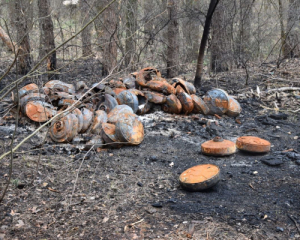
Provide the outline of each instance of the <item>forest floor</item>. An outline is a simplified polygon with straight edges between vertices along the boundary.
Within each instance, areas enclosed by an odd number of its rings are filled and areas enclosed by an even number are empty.
[[[39,150],[43,137],[42,133],[34,137],[23,145],[13,157],[13,173],[10,187],[0,207],[0,239],[159,239],[239,239],[300,239],[300,154],[300,113],[290,111],[296,106],[279,106],[280,110],[288,115],[287,119],[272,119],[273,109],[272,104],[265,104],[261,99],[246,95],[239,101],[243,110],[237,120],[223,115],[220,120],[213,116],[205,116],[200,114],[187,116],[167,114],[161,111],[157,111],[141,116],[145,131],[144,141],[138,146],[128,146],[116,149],[93,150],[89,152],[79,151],[76,145],[54,145],[48,138],[45,145]],[[292,80],[300,83],[296,70],[290,77],[283,73],[289,65],[300,70],[300,61],[283,64],[282,68],[274,70],[272,64],[252,71],[249,86],[244,86],[245,80],[244,69],[212,76],[203,82],[204,89],[219,87],[234,95],[242,94],[251,88],[255,93],[258,85],[263,92],[267,85],[272,88],[291,85],[284,81],[279,83],[273,78]],[[258,136],[270,141],[272,145],[270,154],[256,155],[238,151],[233,155],[225,157],[216,157],[206,156],[201,153],[201,144],[217,135],[234,142],[239,136],[248,135]],[[178,178],[180,173],[193,165],[209,163],[219,166],[221,173],[221,181],[211,189],[200,192],[187,192],[179,187]],[[97,81],[97,67],[92,64],[79,63],[74,71],[69,71],[61,76],[63,81],[86,80],[90,84]],[[8,150],[14,127],[15,119],[2,120],[0,126],[0,153]],[[32,123],[21,117],[15,142],[17,143],[36,128],[37,124]],[[0,174],[0,188],[2,193],[9,171],[10,157],[1,161]],[[277,160],[278,166],[269,166],[260,160]],[[202,118],[217,120],[209,125]],[[1,88],[15,76],[11,75],[2,84]],[[36,169],[40,151],[41,157],[38,170]]]

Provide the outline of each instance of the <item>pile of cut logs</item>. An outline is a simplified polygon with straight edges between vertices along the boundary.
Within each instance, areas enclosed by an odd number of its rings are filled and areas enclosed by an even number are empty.
[[[213,89],[207,92],[203,99],[196,95],[196,88],[189,82],[179,78],[175,78],[169,81],[161,77],[160,71],[152,67],[148,67],[134,73],[123,79],[117,80],[111,80],[106,83],[96,83],[90,88],[82,81],[76,83],[76,87],[72,84],[68,84],[58,80],[53,80],[46,83],[41,92],[36,84],[32,83],[23,87],[19,90],[20,106],[22,113],[35,122],[45,122],[54,116],[61,114],[52,123],[49,131],[51,139],[56,142],[70,142],[79,134],[85,134],[93,137],[89,139],[90,144],[117,146],[124,144],[138,145],[144,140],[144,129],[142,124],[137,115],[141,115],[147,113],[155,106],[159,105],[163,111],[170,113],[179,114],[200,113],[204,114],[219,115],[226,114],[233,117],[238,116],[241,111],[239,103],[231,96],[221,89]]]

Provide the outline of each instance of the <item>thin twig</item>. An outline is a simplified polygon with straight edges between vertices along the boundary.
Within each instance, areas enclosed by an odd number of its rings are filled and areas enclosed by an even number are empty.
[[[78,180],[79,174],[80,171],[84,161],[86,157],[94,147],[96,145],[93,145],[86,153],[83,157],[83,158],[79,167],[77,171],[76,177],[73,188],[69,203],[68,207],[67,205],[67,210],[68,210],[72,203],[72,199],[75,192],[76,186]]]
[[[277,92],[288,91],[299,91],[300,89],[300,87],[281,87],[283,88],[278,88],[266,90],[265,93]]]
[[[299,225],[295,219],[294,219],[292,215],[288,214],[288,216],[294,223],[295,224],[298,231],[300,234],[300,229]]]
[[[18,105],[16,120],[15,129],[12,138],[10,146],[10,150],[11,156],[10,163],[9,176],[7,182],[7,183],[3,192],[0,199],[0,203],[3,200],[6,194],[8,187],[9,187],[12,175],[13,165],[13,145],[17,130],[18,126],[19,119],[20,103]],[[17,99],[19,99],[18,92],[17,90]],[[16,87],[18,90],[18,83]]]
[[[30,184],[31,185],[32,185],[37,175],[39,169],[40,161],[42,153],[42,149],[44,148],[41,148],[39,152],[39,154],[37,164],[35,174],[34,172],[32,180]],[[47,133],[46,133],[42,143],[41,146],[43,146],[47,138],[47,136],[50,128],[49,127],[47,132]],[[45,114],[46,114],[45,108],[44,110]]]
[[[287,82],[292,83],[300,83],[300,78],[299,81],[294,81],[287,79],[280,78],[276,77],[269,76],[265,74],[258,73],[253,75],[254,76],[261,76],[266,77],[272,80]]]

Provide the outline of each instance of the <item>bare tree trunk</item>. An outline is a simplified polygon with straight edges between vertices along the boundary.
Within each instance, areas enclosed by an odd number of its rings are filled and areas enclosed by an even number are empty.
[[[133,35],[136,31],[137,27],[137,23],[136,19],[137,19],[135,15],[137,10],[137,0],[127,0],[126,19],[126,31],[125,50],[126,54],[125,59],[125,67],[128,67],[131,63],[131,66],[130,71],[134,70],[134,64],[136,60],[135,53],[136,55],[136,44],[135,39]]]
[[[286,50],[285,51],[286,45],[286,34],[284,26],[283,17],[283,11],[282,0],[278,0],[278,10],[280,26],[281,40],[282,45],[281,48],[282,55],[285,56]]]
[[[44,57],[47,53],[54,49],[55,49],[55,45],[53,29],[53,24],[49,7],[50,4],[49,0],[38,0],[38,6],[40,33],[40,42],[39,57],[40,59]],[[47,58],[47,71],[52,72],[56,70],[57,68],[56,51]],[[48,79],[54,79],[58,77],[56,74],[50,73],[48,75]]]
[[[21,0],[14,0],[13,2],[13,6],[12,13],[13,23],[16,28],[17,32],[17,37],[19,49],[18,61],[17,62],[18,70],[17,68],[18,73],[23,74],[24,74],[28,73],[31,67],[32,62],[31,58],[31,54],[30,41],[28,31],[29,31],[28,24],[29,21],[28,16],[29,12],[28,9],[28,5],[30,5],[27,1]]]
[[[81,33],[82,49],[82,55],[85,57],[90,55],[94,52],[92,52],[91,35],[91,30],[92,26],[90,25]],[[83,26],[87,24],[89,20],[90,10],[90,8],[87,2],[87,0],[81,0],[80,3],[81,11],[82,25]]]
[[[206,17],[205,24],[201,41],[200,46],[198,58],[197,63],[196,72],[194,82],[195,87],[199,87],[201,86],[201,82],[203,67],[204,56],[206,45],[208,39],[210,26],[213,14],[219,2],[219,0],[211,0],[209,6],[208,12]]]
[[[104,59],[104,69],[103,71],[105,76],[109,74],[109,72],[113,70],[117,65],[117,46],[116,42],[117,26],[117,17],[115,9],[112,5],[111,7],[107,9],[108,10],[104,12],[104,22],[105,28],[104,33],[105,37],[105,42],[103,55]]]
[[[214,72],[219,72],[228,71],[230,60],[231,43],[231,39],[228,35],[228,28],[230,24],[227,11],[228,11],[229,6],[226,4],[230,4],[228,0],[225,5],[224,0],[222,0],[216,9],[213,20],[212,25],[212,34],[211,49],[210,47],[211,53],[211,59],[210,63],[211,65],[210,69]]]
[[[252,10],[253,0],[240,0],[239,9],[240,16],[239,17],[239,28],[238,37],[236,42],[237,54],[239,61],[242,61],[242,64],[250,58],[250,50],[249,52],[251,41],[251,28]]]
[[[169,16],[169,22],[167,30],[167,42],[168,44],[166,53],[167,73],[167,78],[171,78],[176,76],[178,75],[179,53],[179,26],[177,18],[177,12],[178,10],[177,1],[173,0],[168,0],[167,5]]]
[[[185,62],[191,62],[196,60],[194,59],[197,59],[201,39],[199,36],[201,35],[202,29],[204,25],[204,21],[202,27],[202,16],[195,15],[192,13],[187,13],[187,17],[184,18],[179,20],[180,28],[180,34],[181,34],[180,38],[183,41],[179,41],[180,45],[180,61]],[[187,6],[193,9],[198,9],[203,3],[200,1],[186,1],[180,1],[181,5],[180,4],[179,9],[183,9],[187,8]],[[200,20],[201,18],[201,24],[199,24]]]
[[[116,41],[117,37],[116,38],[118,23],[118,21],[116,12],[117,6],[114,4],[107,9],[103,14],[103,17],[97,21],[96,25],[98,34],[98,40],[100,48],[101,55],[102,69],[102,76],[107,76],[117,65],[117,45]],[[96,6],[100,9],[109,1],[105,1],[100,3]]]
[[[299,18],[300,4],[300,0],[289,0],[288,16],[287,23],[285,38],[285,40],[283,50],[283,54],[285,58],[290,58],[299,57],[300,55],[300,36],[299,27],[298,27],[300,22]]]

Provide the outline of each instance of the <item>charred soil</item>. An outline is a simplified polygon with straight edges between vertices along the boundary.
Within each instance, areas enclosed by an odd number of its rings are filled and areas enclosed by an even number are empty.
[[[145,139],[139,146],[126,146],[114,149],[93,149],[89,151],[82,151],[74,144],[55,144],[47,137],[45,145],[41,145],[44,134],[39,134],[28,141],[14,154],[12,180],[5,198],[0,205],[0,239],[190,239],[300,239],[300,176],[300,127],[298,113],[287,112],[287,118],[274,117],[274,111],[263,107],[262,99],[252,97],[246,97],[239,100],[243,111],[237,119],[226,116],[220,118],[198,114],[185,116],[165,113],[159,110],[140,116],[145,128]],[[231,156],[221,157],[204,156],[201,152],[201,143],[218,136],[235,142],[237,138],[245,135],[258,136],[271,142],[271,151],[266,154],[254,154],[238,151]],[[221,170],[221,181],[212,188],[201,192],[187,192],[180,187],[178,179],[180,174],[189,167],[205,163],[216,164]],[[204,81],[204,89],[218,86],[234,95],[244,92],[243,77],[233,78],[228,73],[215,81]],[[9,145],[14,129],[15,119],[1,119],[0,134],[1,152],[9,150]],[[23,117],[17,129],[16,143],[18,143],[38,126]],[[90,83],[96,82],[93,70],[87,65],[82,65],[82,70],[65,76],[64,81],[82,80],[86,74],[91,74]],[[0,174],[0,187],[2,192],[8,176],[10,161],[10,157],[1,161]],[[250,88],[255,89],[258,84],[263,88],[261,78],[253,79]]]

